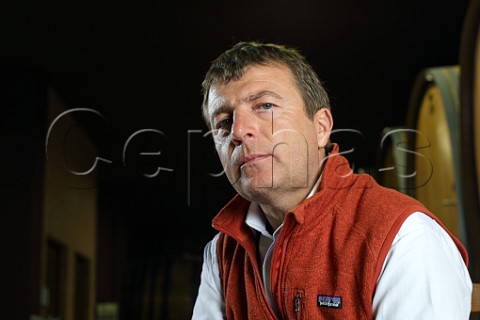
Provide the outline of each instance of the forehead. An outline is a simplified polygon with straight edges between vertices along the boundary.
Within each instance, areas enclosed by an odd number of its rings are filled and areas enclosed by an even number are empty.
[[[241,78],[225,83],[215,83],[210,87],[208,108],[210,113],[219,106],[226,104],[234,104],[246,99],[248,96],[253,95],[257,92],[264,90],[276,92],[280,95],[284,92],[293,90],[297,91],[294,82],[293,75],[289,68],[281,64],[272,64],[270,65],[253,65],[246,68]]]
[[[259,83],[265,82],[266,85],[269,82],[277,83],[286,82],[290,84],[293,82],[293,75],[290,69],[286,66],[280,63],[269,63],[271,64],[264,65],[256,64],[247,66],[244,70],[243,75],[238,79],[229,81],[228,83],[214,83],[210,89],[218,90],[227,87],[237,86],[239,85],[258,82]]]

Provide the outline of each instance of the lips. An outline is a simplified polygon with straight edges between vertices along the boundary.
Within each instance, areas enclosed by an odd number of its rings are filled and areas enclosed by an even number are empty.
[[[270,154],[250,154],[252,155],[248,155],[241,158],[239,162],[239,166],[241,167],[247,164],[270,157]]]

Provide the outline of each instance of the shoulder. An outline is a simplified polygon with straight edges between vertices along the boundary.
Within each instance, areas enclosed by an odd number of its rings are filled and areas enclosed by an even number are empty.
[[[404,267],[413,267],[417,270],[429,271],[430,275],[432,270],[449,270],[457,273],[459,277],[468,283],[470,279],[462,254],[456,243],[448,232],[431,217],[421,212],[415,212],[406,219],[397,233],[392,243],[384,264],[383,269],[392,264],[404,265]]]
[[[217,263],[217,243],[220,236],[220,233],[216,233],[213,238],[207,242],[204,248],[204,261],[211,264],[213,262]]]
[[[427,254],[424,258],[428,260],[434,252],[440,254],[444,257],[453,257],[453,261],[460,261],[463,265],[463,260],[456,244],[446,229],[439,224],[435,219],[425,213],[416,211],[406,219],[397,233],[392,243],[392,251],[395,251],[399,247],[404,248],[408,250],[415,249],[418,251],[423,250],[427,253],[431,252],[432,254]]]

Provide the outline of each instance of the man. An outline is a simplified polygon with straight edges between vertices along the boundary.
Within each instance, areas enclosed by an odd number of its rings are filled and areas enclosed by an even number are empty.
[[[214,60],[203,82],[203,115],[212,132],[217,152],[229,181],[238,193],[214,218],[212,226],[220,232],[206,245],[200,286],[193,313],[193,319],[416,319],[469,319],[472,285],[467,268],[468,258],[463,246],[436,217],[417,201],[394,190],[381,187],[370,176],[354,174],[347,161],[339,152],[339,146],[329,142],[333,125],[328,96],[315,72],[298,51],[281,45],[250,42],[240,42]]]

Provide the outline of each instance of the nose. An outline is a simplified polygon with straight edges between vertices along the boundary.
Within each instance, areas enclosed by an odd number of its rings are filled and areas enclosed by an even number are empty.
[[[251,110],[238,110],[238,109],[234,112],[233,119],[232,128],[233,142],[236,146],[240,145],[248,140],[252,139],[255,137],[257,130],[257,123],[256,118]]]

